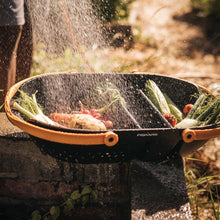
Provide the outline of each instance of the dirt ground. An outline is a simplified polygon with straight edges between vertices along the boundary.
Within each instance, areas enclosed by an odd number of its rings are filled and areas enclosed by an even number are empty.
[[[206,37],[205,32],[207,28],[207,23],[199,23],[195,16],[191,13],[190,0],[181,1],[177,0],[137,0],[132,4],[129,21],[132,26],[134,34],[140,34],[139,43],[133,44],[132,48],[126,51],[121,48],[117,49],[112,53],[120,58],[121,62],[127,63],[135,61],[134,69],[145,72],[151,72],[161,74],[169,75],[194,82],[207,88],[212,91],[219,92],[218,88],[220,85],[220,44],[219,36],[211,38]],[[196,168],[201,174],[218,176],[217,180],[213,184],[218,187],[218,195],[220,191],[219,181],[220,183],[220,138],[216,138],[209,141],[199,150],[185,158],[185,165],[186,169]],[[206,214],[210,211],[205,211],[194,218],[196,219],[216,219],[210,214]],[[195,158],[199,161],[191,160],[186,158]],[[219,195],[217,199],[219,203]]]
[[[139,71],[148,71],[166,74],[177,74],[181,77],[181,73],[193,72],[195,77],[203,76],[207,76],[210,78],[209,74],[216,76],[220,73],[220,47],[216,47],[216,42],[212,39],[207,39],[204,34],[205,26],[197,21],[194,15],[191,15],[190,0],[181,1],[177,0],[166,0],[168,1],[159,0],[155,1],[151,0],[137,0],[132,4],[132,8],[130,14],[129,22],[132,26],[134,33],[139,27],[143,39],[145,39],[145,45],[135,45],[133,50],[129,50],[130,57],[126,55],[127,59],[136,57],[137,60],[144,60],[151,55],[152,62],[159,63],[161,65],[147,65],[140,68]],[[135,53],[135,57],[131,55]],[[182,77],[186,77],[184,73]]]

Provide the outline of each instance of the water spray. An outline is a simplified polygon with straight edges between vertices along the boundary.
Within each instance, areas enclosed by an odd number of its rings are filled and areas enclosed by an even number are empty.
[[[81,49],[79,44],[74,34],[74,31],[71,25],[71,24],[68,11],[67,7],[66,0],[61,0],[61,7],[65,18],[65,22],[67,26],[69,32],[72,40],[74,44],[75,45],[78,52],[82,58],[89,68],[91,72],[96,72],[95,70],[90,64],[88,60],[85,55],[85,54]]]

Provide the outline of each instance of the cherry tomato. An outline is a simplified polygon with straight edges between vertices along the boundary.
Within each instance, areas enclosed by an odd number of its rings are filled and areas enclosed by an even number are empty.
[[[175,116],[170,113],[167,113],[163,115],[166,119],[171,125],[172,127],[176,127],[175,126],[177,122],[177,120]]]
[[[92,115],[99,112],[97,111],[99,110],[94,109],[90,109],[90,114]]]
[[[186,107],[183,108],[183,112],[186,116],[192,108],[194,106],[192,104],[188,104],[184,106]]]
[[[81,113],[84,114],[90,114],[90,111],[85,109],[84,110],[83,109]]]
[[[102,120],[102,115],[99,113],[94,113],[92,116],[97,119]]]
[[[107,129],[113,128],[113,124],[112,121],[108,120],[104,122],[105,125]]]

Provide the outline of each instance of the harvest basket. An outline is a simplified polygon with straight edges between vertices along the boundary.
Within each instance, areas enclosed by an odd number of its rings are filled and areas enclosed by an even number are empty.
[[[202,146],[208,139],[218,137],[220,133],[219,123],[201,127],[178,129],[172,127],[150,101],[145,94],[145,84],[146,80],[151,79],[155,81],[162,91],[166,93],[177,105],[181,110],[188,102],[193,102],[192,95],[201,90],[201,88],[190,82],[171,77],[160,75],[144,73],[80,73],[67,72],[63,73],[56,73],[44,74],[26,79],[16,84],[9,90],[5,100],[5,108],[7,116],[11,122],[25,132],[31,135],[38,145],[43,151],[63,160],[88,163],[109,162],[116,162],[136,158],[147,161],[163,160],[176,153],[180,153],[186,155]],[[19,113],[13,109],[12,104],[13,100],[18,96],[18,89],[25,91],[29,94],[37,93],[38,102],[43,106],[44,112],[47,115],[53,112],[59,112],[66,113],[74,108],[74,101],[82,99],[89,95],[92,85],[107,80],[119,87],[127,105],[126,111],[122,106],[118,111],[113,121],[114,127],[112,130],[102,131],[79,129],[63,128],[24,121]]]

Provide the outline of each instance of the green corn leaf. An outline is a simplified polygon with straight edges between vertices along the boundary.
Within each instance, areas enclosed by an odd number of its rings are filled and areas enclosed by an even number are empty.
[[[162,114],[171,113],[167,102],[165,97],[164,96],[162,92],[157,85],[153,80],[147,80],[145,84],[146,94],[151,101],[155,106]]]

